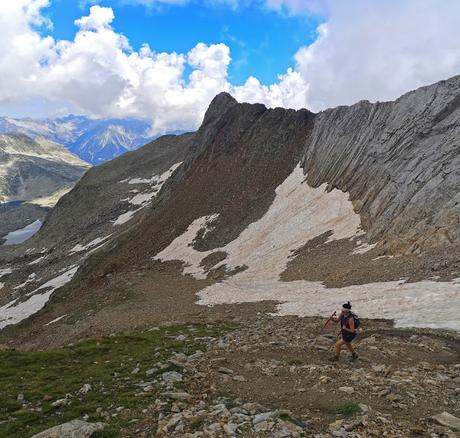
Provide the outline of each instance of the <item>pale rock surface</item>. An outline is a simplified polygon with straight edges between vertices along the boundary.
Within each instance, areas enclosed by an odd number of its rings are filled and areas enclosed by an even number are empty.
[[[31,438],[89,438],[96,432],[100,431],[104,429],[105,425],[104,423],[90,423],[77,419],[54,427],[46,430],[35,435]]]

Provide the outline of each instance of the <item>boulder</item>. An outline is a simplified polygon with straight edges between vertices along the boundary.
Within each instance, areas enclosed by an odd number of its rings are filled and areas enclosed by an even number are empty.
[[[434,421],[443,426],[445,426],[455,431],[460,431],[460,419],[454,416],[447,412],[443,412],[432,417]]]
[[[106,424],[102,423],[90,423],[77,419],[71,421],[48,429],[33,436],[32,438],[88,438],[92,436],[95,432],[103,430]]]

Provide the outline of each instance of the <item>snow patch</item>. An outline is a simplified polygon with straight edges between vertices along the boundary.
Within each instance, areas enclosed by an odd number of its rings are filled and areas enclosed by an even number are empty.
[[[179,162],[172,165],[170,169],[159,175],[154,174],[151,179],[143,178],[134,178],[129,180],[127,184],[148,184],[157,186],[159,190],[166,181],[183,162]],[[120,181],[125,182],[126,180]]]
[[[28,277],[25,282],[15,287],[14,286],[14,290],[17,290],[22,288],[26,286],[28,283],[36,281],[35,278],[36,278],[36,274],[35,273],[31,273]]]
[[[383,318],[394,319],[396,327],[422,327],[451,329],[460,331],[460,321],[458,317],[460,310],[460,284],[451,282],[447,283],[431,281],[412,283],[391,282],[349,286],[344,288],[327,288],[320,282],[297,281],[284,283],[258,280],[248,284],[247,278],[236,276],[198,292],[199,304],[207,305],[243,303],[271,300],[279,302],[277,315],[314,316],[318,315],[327,316],[343,302],[350,300],[361,317],[370,318]]]
[[[150,179],[135,178],[131,179],[128,179],[120,181],[121,183],[128,182],[128,184],[151,184],[152,182],[152,178]]]
[[[137,210],[132,210],[124,213],[122,214],[114,221],[113,226],[121,225],[127,222],[132,219],[132,217],[141,209],[135,209]]]
[[[336,190],[326,193],[325,185],[313,189],[303,182],[303,172],[298,165],[293,172],[276,190],[276,196],[270,208],[260,220],[249,225],[238,238],[221,248],[203,252],[196,251],[191,245],[199,230],[210,225],[209,216],[195,220],[183,235],[179,236],[165,249],[154,257],[163,260],[181,260],[185,262],[184,272],[200,279],[207,275],[200,263],[203,258],[216,251],[225,251],[229,256],[215,267],[226,265],[230,269],[243,265],[248,266],[246,270],[198,292],[199,304],[208,305],[245,303],[269,300],[279,302],[276,314],[306,316],[322,315],[327,316],[344,301],[350,300],[361,317],[370,318],[385,318],[394,319],[397,326],[433,327],[460,330],[460,284],[456,282],[445,283],[429,281],[410,283],[403,281],[357,285],[341,288],[327,288],[320,282],[301,281],[283,282],[278,278],[286,268],[291,253],[310,240],[332,230],[329,240],[348,238],[354,238],[360,231],[360,218],[354,211],[346,193]]]
[[[44,326],[48,326],[59,321],[67,316],[67,314],[66,314],[64,315],[63,315],[54,319],[51,321],[45,324],[44,325]]]
[[[28,294],[29,298],[25,301],[14,300],[1,307],[0,308],[0,329],[1,329],[8,325],[16,324],[32,315],[42,309],[49,299],[52,293],[57,289],[61,287],[71,280],[77,271],[79,266],[76,266],[57,277],[49,281],[33,291],[32,293]],[[44,289],[49,289],[47,292],[39,294],[38,292]]]
[[[217,214],[213,214],[195,220],[182,235],[178,236],[169,246],[155,256],[154,259],[165,261],[170,260],[183,260],[186,264],[183,269],[183,273],[192,275],[198,279],[205,279],[207,275],[203,268],[200,264],[203,258],[216,251],[226,251],[226,249],[218,249],[211,251],[200,252],[195,250],[191,244],[200,230],[205,229],[205,234],[208,232],[211,226],[212,222],[216,220],[218,216]]]
[[[182,162],[175,164],[165,172],[160,175],[155,175],[150,179],[134,178],[128,181],[128,184],[146,184],[150,185],[149,190],[141,193],[136,189],[130,190],[131,193],[136,193],[136,195],[127,201],[133,205],[140,207],[122,214],[113,222],[113,226],[121,225],[129,221],[137,212],[151,204],[152,201],[157,195],[166,181],[182,163]],[[122,183],[126,181],[122,179]]]
[[[364,254],[374,248],[378,244],[369,244],[365,242],[357,241],[359,242],[357,242],[359,246],[355,248],[354,249],[352,252],[353,255],[362,254]]]
[[[149,193],[144,193],[138,194],[131,199],[129,199],[129,202],[134,205],[141,206],[142,206],[147,203],[151,203],[150,202],[155,196],[157,192],[147,192]]]
[[[374,261],[384,259],[391,259],[395,257],[392,255],[383,255],[372,259],[372,261]]]
[[[33,261],[28,264],[29,266],[32,265],[38,264],[46,258],[48,256],[42,256],[37,259]]]
[[[28,295],[31,295],[41,290],[51,288],[53,291],[61,287],[70,281],[73,277],[77,271],[79,266],[74,266],[64,272],[60,275],[50,280],[33,291]]]
[[[101,238],[99,237],[90,242],[85,245],[78,244],[73,247],[70,251],[69,253],[72,254],[79,252],[85,251],[94,247],[107,240],[112,234],[108,234],[110,235]]]
[[[201,279],[206,277],[206,273],[200,265],[201,260],[213,252],[222,251],[228,254],[225,260],[216,265],[216,268],[225,265],[231,269],[244,265],[248,266],[247,270],[236,277],[243,275],[251,282],[257,279],[278,281],[280,275],[286,268],[290,254],[308,241],[328,231],[332,231],[331,239],[341,239],[355,236],[360,226],[360,217],[354,211],[347,194],[335,189],[329,193],[326,192],[326,184],[316,189],[305,183],[302,169],[298,165],[283,183],[277,187],[274,201],[264,216],[247,227],[238,238],[223,247],[204,252],[198,252],[190,244],[195,238],[197,233],[201,228],[209,226],[211,216],[195,220],[184,234],[175,239],[169,246],[154,257],[163,260],[183,260],[187,265],[183,272]]]
[[[0,278],[2,278],[2,277],[12,273],[13,271],[13,269],[11,268],[3,268],[1,269],[0,270]]]

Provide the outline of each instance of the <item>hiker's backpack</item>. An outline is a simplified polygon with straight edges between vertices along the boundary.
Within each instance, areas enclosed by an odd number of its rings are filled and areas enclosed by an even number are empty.
[[[354,320],[355,329],[357,330],[360,326],[361,323],[359,317],[355,314],[352,312],[350,312],[352,317]]]

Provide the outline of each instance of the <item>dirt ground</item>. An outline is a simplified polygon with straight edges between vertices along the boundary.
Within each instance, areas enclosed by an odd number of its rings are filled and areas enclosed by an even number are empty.
[[[443,330],[394,328],[389,320],[364,320],[355,344],[360,359],[353,363],[349,362],[349,352],[343,351],[340,363],[330,363],[337,327],[330,325],[323,329],[324,319],[270,316],[277,303],[273,302],[205,307],[196,304],[196,292],[212,282],[181,275],[181,264],[173,263],[153,263],[150,269],[134,270],[122,275],[107,275],[89,285],[71,283],[53,296],[47,307],[24,323],[4,331],[0,343],[7,347],[26,349],[41,349],[76,342],[81,339],[181,322],[229,321],[239,327],[214,343],[205,353],[195,371],[186,376],[186,385],[194,400],[206,401],[205,409],[212,409],[223,400],[231,400],[232,406],[239,403],[254,404],[262,411],[288,412],[287,416],[299,419],[301,427],[284,422],[300,429],[288,436],[333,436],[365,437],[369,436],[427,436],[452,437],[447,427],[432,423],[431,417],[445,411],[460,417],[460,339],[457,334]],[[180,429],[168,429],[164,435],[158,428],[170,417],[157,417],[151,413],[142,420],[146,427],[138,433],[133,430],[126,436],[183,436],[187,433],[198,433],[195,425],[187,429],[187,416],[194,403],[176,406],[170,415],[184,415]],[[240,436],[274,436],[269,422],[266,431],[252,427]],[[188,436],[225,436],[206,428],[217,426],[203,422],[203,435]],[[65,315],[59,322],[46,325],[52,320]],[[205,419],[215,418],[210,414]]]

